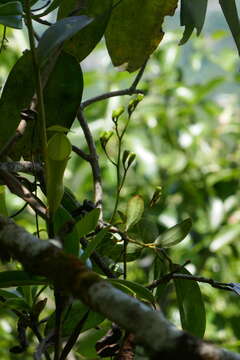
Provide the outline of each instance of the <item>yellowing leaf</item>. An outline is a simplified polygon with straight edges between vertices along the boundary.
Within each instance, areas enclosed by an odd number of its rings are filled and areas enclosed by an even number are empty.
[[[114,65],[119,66],[125,64],[127,71],[132,72],[141,67],[158,45],[162,39],[164,34],[162,30],[162,26],[165,16],[169,15],[173,15],[177,6],[178,0],[153,0],[149,1],[143,0],[122,0],[119,4],[114,7],[109,21],[105,35],[108,51]]]

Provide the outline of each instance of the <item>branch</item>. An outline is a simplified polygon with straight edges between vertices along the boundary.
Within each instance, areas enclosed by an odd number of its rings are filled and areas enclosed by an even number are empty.
[[[102,210],[102,202],[103,194],[101,180],[101,175],[96,148],[93,137],[90,130],[87,122],[81,110],[79,110],[77,114],[78,119],[84,133],[88,146],[90,154],[89,160],[92,170],[94,186],[94,201],[97,206]]]
[[[137,86],[142,77],[143,74],[147,63],[147,60],[139,71],[131,86],[130,87],[126,89],[109,92],[100,95],[92,98],[83,102],[82,103],[80,107],[81,110],[83,110],[88,106],[96,102],[104,100],[112,97],[128,95],[139,94],[143,94],[147,93],[143,90],[137,89]]]
[[[221,289],[222,290],[233,291],[233,288],[232,288],[230,283],[224,283],[216,281],[210,278],[207,278],[199,276],[177,273],[175,271],[168,274],[167,274],[158,280],[155,280],[150,284],[146,286],[149,290],[151,290],[155,288],[159,285],[167,282],[171,280],[172,279],[182,279],[199,282],[208,284],[215,288]]]
[[[87,269],[83,263],[77,258],[71,255],[65,253],[55,246],[49,241],[43,241],[32,235],[12,221],[4,217],[0,216],[0,235],[1,259],[6,261],[12,257],[21,262],[27,271],[36,275],[45,276],[59,289],[81,300],[93,310],[102,314],[111,321],[114,322],[134,335],[135,342],[145,347],[150,353],[150,358],[153,360],[163,358],[170,360],[181,358],[188,360],[240,360],[240,355],[226,350],[217,348],[211,344],[204,342],[185,332],[179,330],[166,320],[160,311],[155,311],[135,298],[128,295],[115,288],[109,283],[105,281],[97,274]]]
[[[43,169],[41,165],[40,164],[35,162],[35,163],[28,161],[22,161],[18,162],[4,162],[0,163],[0,170],[3,170],[8,172],[15,173],[20,172],[30,174],[42,173]]]
[[[34,195],[31,192],[28,188],[19,182],[17,178],[12,174],[4,170],[0,169],[0,177],[8,187],[10,191],[24,200],[29,204],[36,213],[40,215],[43,219],[47,220],[48,218],[47,211],[45,205]]]

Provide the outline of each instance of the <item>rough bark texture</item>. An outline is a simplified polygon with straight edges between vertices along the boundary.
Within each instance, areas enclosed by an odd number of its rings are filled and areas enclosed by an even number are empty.
[[[172,359],[181,358],[195,360],[240,360],[240,355],[217,348],[190,335],[177,329],[169,322],[164,317],[161,312],[153,310],[148,306],[118,290],[102,279],[96,273],[89,271],[79,259],[73,256],[66,254],[51,241],[40,240],[15,224],[12,220],[0,216],[0,259],[7,262],[11,257],[21,262],[26,270],[31,273],[37,275],[44,276],[62,291],[68,293],[81,300],[94,310],[101,313],[113,322],[125,329],[134,336],[135,341],[145,347],[149,352],[152,359]]]

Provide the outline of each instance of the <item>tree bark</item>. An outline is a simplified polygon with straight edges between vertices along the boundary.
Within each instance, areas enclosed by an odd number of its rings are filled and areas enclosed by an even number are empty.
[[[12,258],[20,261],[28,272],[37,275],[45,277],[61,291],[68,293],[84,302],[93,310],[102,314],[110,320],[134,335],[135,342],[143,346],[149,353],[150,359],[165,359],[172,360],[180,357],[188,360],[240,360],[240,355],[223,349],[218,348],[174,327],[163,315],[160,311],[155,311],[135,298],[127,295],[114,287],[95,273],[87,269],[82,261],[71,255],[66,254],[58,247],[54,245],[54,241],[40,240],[17,225],[10,219],[0,216],[0,259],[3,261],[8,261]]]

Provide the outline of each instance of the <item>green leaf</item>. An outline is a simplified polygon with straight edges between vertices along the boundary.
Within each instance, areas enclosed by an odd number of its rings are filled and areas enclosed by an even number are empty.
[[[63,316],[62,335],[64,337],[69,336],[77,325],[83,316],[89,309],[88,307],[79,301],[74,301],[70,308],[70,310],[65,311],[65,316]],[[82,332],[95,327],[99,325],[105,318],[104,316],[98,313],[91,311],[88,316],[88,317],[83,326],[82,331]],[[49,331],[55,327],[55,311],[50,317],[47,323],[45,330],[45,334],[49,333]]]
[[[187,236],[192,226],[192,222],[190,218],[188,218],[164,232],[164,233],[158,236],[154,242],[157,245],[163,248],[170,247],[179,243]]]
[[[151,291],[146,288],[138,283],[126,280],[118,279],[108,279],[109,283],[110,281],[112,285],[121,284],[123,285],[132,291],[136,296],[138,298],[144,301],[150,302],[152,304],[156,303],[155,302],[154,296],[152,295]]]
[[[130,72],[135,71],[142,66],[156,48],[162,39],[164,34],[162,30],[162,24],[165,16],[169,15],[173,15],[177,6],[178,0],[160,0],[156,1],[136,0],[123,0],[114,7],[105,34],[106,42],[109,54],[115,66],[121,66]]]
[[[62,240],[63,240],[63,248],[65,252],[77,256],[79,255],[79,237],[78,232],[75,226],[74,227],[70,233],[66,234]],[[68,222],[74,221],[74,220],[67,210],[64,207],[60,206],[56,212],[55,212],[53,221],[54,223],[54,233],[60,236],[61,238],[61,232],[62,226]]]
[[[219,0],[222,10],[227,22],[232,34],[236,44],[239,54],[240,56],[240,22],[236,5],[236,1],[234,0]]]
[[[185,26],[185,28],[183,36],[180,42],[181,45],[185,43],[189,38],[193,31],[195,27],[197,31],[197,35],[199,35],[200,34],[203,27],[206,15],[208,0],[196,0],[198,1],[190,0],[181,0],[181,5],[180,16],[181,26]]]
[[[17,294],[10,291],[7,291],[0,289],[0,297],[1,297],[7,300],[9,299],[13,299],[20,298],[20,295],[17,295]]]
[[[18,29],[22,29],[22,20],[23,10],[21,2],[17,1],[11,1],[13,2],[8,2],[2,5],[0,5],[0,24],[14,28]]]
[[[107,228],[105,228],[98,232],[96,236],[90,240],[86,249],[84,249],[84,252],[81,258],[83,261],[87,260],[91,255],[92,253],[96,248],[102,241],[107,233],[109,229]]]
[[[111,13],[112,5],[112,0],[92,0],[87,2],[86,7],[76,12],[76,15],[86,15],[94,20],[87,26],[68,40],[64,46],[64,50],[75,56],[78,60],[80,62],[89,55],[94,48],[101,39],[108,23],[109,18]],[[69,16],[76,6],[76,0],[70,0],[68,1],[63,1],[59,8],[58,15],[58,19],[65,18],[63,17]]]
[[[42,65],[45,63],[53,51],[55,49],[59,46],[65,41],[70,38],[76,33],[93,21],[89,17],[82,15],[84,16],[74,16],[67,18],[62,19],[58,21],[53,25],[46,30],[42,36],[38,44],[37,53],[39,64]]]
[[[203,338],[206,326],[206,317],[205,308],[200,289],[198,283],[194,281],[182,279],[174,279],[175,289],[176,287],[177,300],[180,313],[182,328],[187,331],[194,335]],[[181,269],[180,273],[184,274],[191,275],[186,269]]]
[[[28,273],[24,271],[3,271],[5,272],[0,272],[0,287],[2,288],[13,287],[29,285],[44,285],[48,284],[48,283],[47,279],[41,277],[33,276]]]
[[[22,310],[20,311],[26,310],[24,311],[29,311],[30,309],[29,305],[25,302],[23,298],[19,298],[19,297],[17,298],[10,298],[5,301],[0,303],[0,308],[7,308],[17,310]]]
[[[0,185],[0,213],[1,215],[8,216],[8,213],[6,203],[5,187],[4,185]]]
[[[76,59],[67,53],[62,53],[58,58],[57,62],[50,76],[47,84],[44,90],[44,99],[46,111],[46,123],[47,127],[58,125],[70,129],[76,115],[82,97],[83,85],[83,78],[81,69]],[[25,52],[12,69],[4,87],[0,102],[0,111],[1,115],[0,130],[0,148],[5,145],[11,136],[13,136],[20,121],[20,112],[24,109],[28,107],[34,94],[34,78],[32,66],[32,60],[30,52]],[[36,128],[37,124],[35,120],[29,120],[28,125],[23,137],[16,143],[10,155],[14,159],[18,159],[22,156],[26,159],[31,159],[35,153],[40,154],[42,151],[39,138],[39,134]]]
[[[141,196],[137,195],[135,195],[129,200],[127,204],[126,217],[126,227],[125,225],[126,230],[126,232],[129,228],[138,223],[142,216],[144,211],[144,202]]]
[[[47,184],[46,182],[48,205],[50,214],[54,214],[60,205],[64,192],[64,187],[63,182],[64,174],[71,151],[72,148],[71,143],[67,136],[64,133],[58,132],[50,138],[47,147],[47,159],[46,163],[47,169]]]
[[[81,219],[76,223],[77,231],[78,229],[78,234],[80,238],[85,236],[91,232],[95,230],[96,226],[97,226],[100,213],[100,209],[96,208],[94,209],[88,213]]]
[[[28,107],[32,97],[34,93],[34,89],[33,74],[31,56],[30,52],[25,52],[23,55],[16,63],[13,67],[8,77],[3,90],[0,101],[0,112],[1,116],[0,127],[0,148],[2,148],[14,134],[19,123],[21,119],[20,117],[20,113],[24,108]]]

